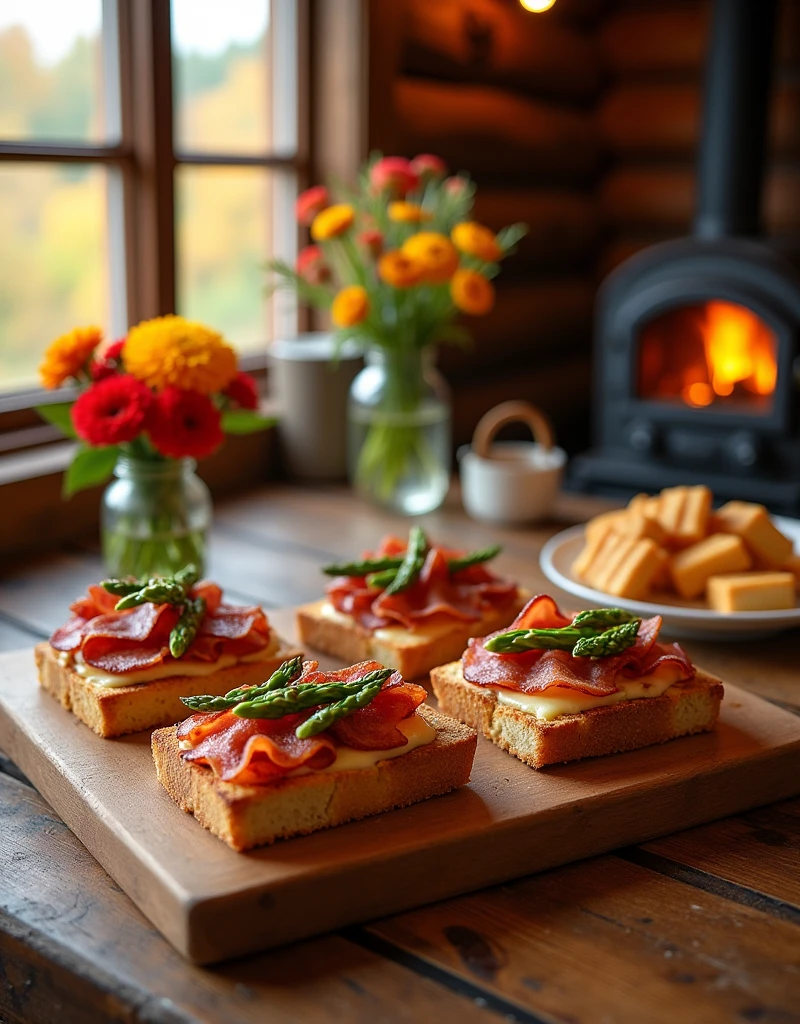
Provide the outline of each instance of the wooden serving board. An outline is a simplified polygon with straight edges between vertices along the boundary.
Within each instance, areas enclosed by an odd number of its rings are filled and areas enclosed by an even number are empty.
[[[0,746],[22,769],[89,850],[180,953],[197,963],[211,963],[448,897],[682,829],[800,793],[800,718],[728,684],[717,731],[638,751],[535,771],[481,738],[469,787],[427,802],[245,854],[236,854],[174,805],[155,779],[147,733],[108,741],[99,738],[39,688],[30,649],[0,656]],[[270,617],[288,623],[288,613]]]

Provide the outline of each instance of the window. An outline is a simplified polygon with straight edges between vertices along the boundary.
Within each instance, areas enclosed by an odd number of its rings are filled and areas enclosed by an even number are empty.
[[[0,408],[19,409],[36,401],[36,369],[48,341],[77,324],[99,323],[112,338],[140,319],[173,311],[205,321],[223,331],[251,366],[264,362],[268,337],[294,327],[297,313],[290,301],[266,303],[262,262],[275,253],[292,260],[297,242],[292,207],[303,165],[304,135],[299,83],[306,18],[304,0],[5,0],[0,7],[0,339]]]

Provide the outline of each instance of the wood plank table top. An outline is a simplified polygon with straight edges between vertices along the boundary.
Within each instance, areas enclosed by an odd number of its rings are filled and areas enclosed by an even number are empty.
[[[191,967],[164,941],[10,762],[0,759],[0,1021],[309,1022],[334,1020],[381,1022],[438,1020],[646,1024],[653,1022],[800,1024],[800,798],[506,884],[213,968]],[[273,485],[217,507],[209,571],[234,599],[255,600],[272,609],[318,597],[321,563],[370,546],[385,532],[406,532],[409,521],[361,504],[344,488],[310,489]],[[96,550],[73,548],[6,570],[0,579],[0,650],[30,646],[62,622],[67,604],[102,572]],[[734,645],[694,641],[684,644],[695,661],[726,679],[800,715],[800,670],[798,632]],[[554,521],[536,529],[496,530],[468,520],[455,500],[422,520],[432,535],[469,548],[500,540],[505,546],[497,565],[532,590],[554,592],[538,570],[538,550],[551,534],[598,511],[590,499],[564,496]]]

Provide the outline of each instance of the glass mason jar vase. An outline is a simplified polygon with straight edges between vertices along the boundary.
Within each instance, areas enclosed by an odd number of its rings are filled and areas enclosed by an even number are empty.
[[[350,479],[359,493],[379,504],[406,515],[422,514],[440,506],[448,492],[451,460],[451,407],[449,387],[434,367],[432,349],[397,350],[373,347],[365,355],[365,367],[351,384],[348,408],[348,467]]]
[[[153,461],[121,455],[114,470],[115,479],[104,491],[101,510],[102,549],[106,571],[113,576],[149,577],[153,575],[169,575],[193,562],[200,573],[204,573],[207,530],[211,524],[212,508],[210,494],[204,482],[195,474],[196,462],[189,458]]]

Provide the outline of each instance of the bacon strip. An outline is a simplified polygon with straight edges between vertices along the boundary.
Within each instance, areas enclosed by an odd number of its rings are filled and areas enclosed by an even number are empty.
[[[206,602],[206,613],[195,640],[185,656],[177,661],[169,653],[169,636],[179,617],[179,610],[172,606],[146,604],[121,612],[113,610],[117,599],[98,586],[90,586],[86,595],[71,605],[72,618],[52,634],[50,642],[54,649],[72,653],[79,651],[87,664],[114,675],[123,675],[173,661],[178,675],[182,664],[201,661],[216,662],[224,654],[242,657],[264,649],[270,642],[270,628],[264,612],[258,607],[233,606],[222,603],[222,590],[211,581],[201,581],[190,591],[193,597],[202,596]]]
[[[692,679],[696,671],[680,645],[656,643],[662,620],[659,616],[642,620],[635,645],[618,655],[598,659],[573,657],[569,651],[533,651],[516,654],[498,654],[487,651],[482,645],[491,637],[516,629],[545,628],[560,628],[570,623],[549,596],[541,595],[532,599],[510,626],[482,638],[471,638],[462,659],[464,679],[474,684],[532,693],[542,692],[551,687],[565,687],[595,696],[607,696],[618,691],[620,678],[638,678],[651,674],[663,664],[674,663],[680,666],[683,672],[681,679]]]
[[[516,585],[495,575],[482,564],[451,574],[448,569],[448,561],[464,553],[441,547],[431,547],[417,582],[400,594],[390,595],[368,587],[364,577],[336,577],[327,588],[329,600],[337,610],[352,617],[368,630],[399,624],[411,631],[422,622],[443,618],[477,622],[490,609],[511,603],[518,593]],[[405,552],[405,543],[394,537],[386,537],[376,553],[364,552],[365,558],[394,556]]]
[[[314,708],[276,720],[238,718],[230,711],[192,715],[177,727],[177,739],[192,743],[192,749],[183,751],[181,756],[188,761],[210,767],[216,776],[225,781],[243,784],[256,784],[274,781],[301,767],[320,771],[334,762],[339,745],[365,750],[386,750],[405,745],[409,741],[396,726],[412,715],[427,696],[424,688],[405,682],[397,672],[385,682],[381,691],[368,706],[337,722],[327,731],[307,740],[298,739],[295,732],[297,726],[313,714]],[[298,682],[309,683],[356,680],[381,667],[378,662],[368,661],[333,672],[318,671],[318,662],[305,662]]]

